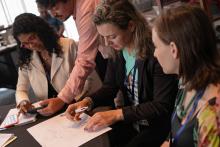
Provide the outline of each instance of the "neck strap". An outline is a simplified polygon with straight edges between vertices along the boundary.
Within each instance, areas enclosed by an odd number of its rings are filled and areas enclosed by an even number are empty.
[[[197,95],[197,94],[194,95],[187,106],[184,108],[183,103],[184,99],[186,95],[186,91],[184,90],[182,90],[182,93],[180,95],[180,99],[177,105],[176,104],[176,108],[177,116],[181,119],[183,119],[183,116],[184,118],[187,112],[191,106]]]
[[[189,114],[186,119],[186,120],[183,125],[179,128],[175,136],[174,137],[173,139],[172,137],[172,142],[175,143],[179,139],[181,134],[184,130],[186,126],[187,123],[189,122],[193,115],[197,107],[199,101],[202,97],[204,93],[205,89],[205,88],[203,89],[198,91],[193,98],[194,99],[193,106]],[[173,124],[176,114],[177,116],[177,111],[176,111],[173,116],[172,118],[172,122]]]

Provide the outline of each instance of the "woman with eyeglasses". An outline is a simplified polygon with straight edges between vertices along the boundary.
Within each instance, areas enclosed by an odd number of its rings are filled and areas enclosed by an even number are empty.
[[[28,92],[31,86],[35,95],[38,99],[42,100],[42,104],[47,104],[47,98],[51,98],[56,97],[57,93],[63,88],[72,70],[76,58],[77,46],[75,42],[71,39],[65,38],[59,38],[55,31],[46,21],[39,17],[33,14],[29,13],[25,13],[16,17],[13,26],[13,35],[16,40],[18,44],[19,52],[19,73],[16,92],[16,97],[17,107],[20,108],[21,112],[25,113],[33,107],[29,99]],[[101,83],[95,70],[88,79],[89,79],[84,87],[82,94],[85,94],[100,87]],[[47,105],[47,107],[39,111],[41,115],[47,116],[52,114],[51,105]],[[55,104],[60,102],[54,101]]]
[[[165,75],[156,59],[153,56],[153,45],[151,39],[151,30],[143,16],[135,10],[134,6],[128,0],[104,0],[97,8],[94,14],[93,20],[96,26],[98,32],[105,45],[114,49],[116,53],[109,61],[103,87],[99,91],[77,103],[70,105],[66,111],[67,118],[74,121],[79,119],[79,113],[73,113],[75,109],[87,106],[90,108],[94,108],[100,106],[112,106],[113,110],[95,113],[86,124],[85,129],[93,132],[108,126],[112,126],[113,128],[112,132],[110,132],[110,139],[112,146],[116,145],[121,147],[125,145],[133,147],[140,146],[140,147],[144,146],[159,147],[168,135],[170,128],[170,118],[173,110],[175,98],[177,90],[177,80],[175,76],[171,75]],[[124,98],[124,107],[117,109],[114,106],[114,99],[119,89],[122,91]]]

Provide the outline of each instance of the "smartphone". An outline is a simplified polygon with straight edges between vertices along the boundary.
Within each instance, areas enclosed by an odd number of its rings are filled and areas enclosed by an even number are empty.
[[[48,106],[46,105],[42,105],[44,106],[35,107],[28,110],[27,113],[32,114],[37,114],[38,112],[36,111],[44,108]]]

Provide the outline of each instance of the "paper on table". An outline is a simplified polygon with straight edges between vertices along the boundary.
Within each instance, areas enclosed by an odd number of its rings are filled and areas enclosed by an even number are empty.
[[[17,124],[14,125],[22,125],[32,122],[36,121],[36,115],[35,114],[33,115],[29,115],[31,114],[25,115],[21,114],[19,117],[19,120]],[[14,109],[10,109],[6,117],[5,118],[7,117],[11,115],[18,114],[18,111],[20,111],[16,108],[12,108]],[[5,119],[4,120],[1,124],[0,127],[0,128],[4,128],[4,124]]]
[[[84,130],[85,124],[89,117],[89,116],[84,113],[81,116],[82,120],[78,122],[74,123],[67,120],[67,118],[62,115],[58,115],[41,123],[34,126],[26,130],[36,139],[41,146],[48,147],[58,147],[62,146],[69,147],[76,147],[82,145],[87,142],[112,129],[108,127],[96,132],[88,132]]]
[[[4,147],[10,143],[18,137],[14,136],[14,134],[4,134],[0,133],[0,147]]]

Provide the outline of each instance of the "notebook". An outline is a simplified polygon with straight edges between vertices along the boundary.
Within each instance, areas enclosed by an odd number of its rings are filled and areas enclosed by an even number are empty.
[[[6,134],[0,133],[0,147],[4,147],[13,141],[17,138],[14,134]]]
[[[18,119],[17,116],[19,110],[16,108],[12,108],[14,109],[10,109],[3,122],[2,123],[1,122],[0,129],[4,129],[17,125],[22,125],[36,121],[36,114],[29,114],[25,115],[21,114]]]

